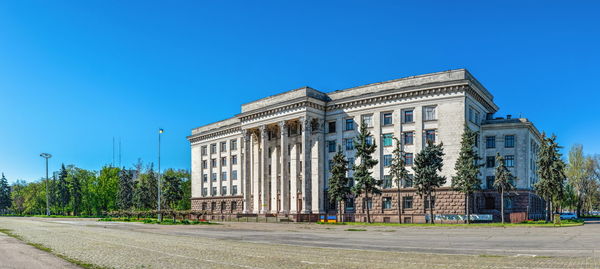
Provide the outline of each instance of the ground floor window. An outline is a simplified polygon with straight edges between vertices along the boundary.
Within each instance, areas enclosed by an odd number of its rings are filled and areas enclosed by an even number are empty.
[[[425,209],[429,209],[430,204],[432,208],[435,208],[435,196],[431,196],[430,199],[431,199],[431,203],[428,202],[430,201],[426,198],[425,201],[425,206],[424,204]]]
[[[485,209],[495,209],[495,198],[493,197],[485,197]]]
[[[367,198],[369,199],[364,198],[366,199],[363,199],[363,212],[364,210],[364,209],[368,207],[369,210],[372,209],[372,198]]]
[[[237,210],[237,203],[236,201],[232,201],[231,204],[231,210],[232,212],[236,210]]]
[[[383,197],[383,209],[391,209],[392,207],[392,201],[391,197]]]
[[[413,197],[411,196],[406,196],[402,198],[403,206],[404,209],[412,209],[413,207]]]
[[[348,198],[345,202],[345,210],[348,211],[354,211],[355,207],[354,209],[354,199],[352,198]]]

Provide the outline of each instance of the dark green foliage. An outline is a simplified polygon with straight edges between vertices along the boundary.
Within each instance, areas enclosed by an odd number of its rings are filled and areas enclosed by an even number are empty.
[[[550,220],[551,213],[557,209],[564,195],[564,185],[566,180],[565,169],[566,166],[559,151],[561,147],[557,144],[555,135],[549,138],[544,134],[543,134],[537,161],[539,181],[534,185],[539,195],[545,199],[547,204],[547,220]]]
[[[348,168],[348,162],[345,157],[340,146],[335,156],[334,154],[333,160],[333,164],[331,168],[331,177],[329,180],[328,191],[328,198],[330,202],[336,203],[338,210],[338,214],[343,214],[342,209],[342,203],[351,193],[349,185],[349,180],[347,176]]]
[[[84,169],[75,168],[69,176],[70,180],[69,181],[70,185],[69,186],[71,197],[71,209],[74,215],[79,215],[81,211],[83,195],[82,188],[82,182],[86,181],[85,175],[87,171],[83,170]]]
[[[401,222],[402,206],[401,198],[401,194],[400,190],[403,184],[409,177],[409,173],[405,166],[404,151],[402,150],[400,140],[394,137],[396,144],[393,154],[392,163],[390,169],[390,174],[392,178],[396,184],[397,188],[398,216],[399,222]]]
[[[505,165],[504,159],[498,152],[497,154],[496,161],[497,165],[495,169],[495,176],[494,187],[500,192],[501,202],[501,220],[504,224],[504,199],[505,193],[514,190],[514,186],[513,186],[512,182],[514,182],[514,178],[510,171],[509,171]]]
[[[382,179],[375,179],[372,175],[371,169],[379,162],[372,157],[375,152],[377,147],[375,142],[372,138],[370,131],[368,131],[366,124],[363,122],[360,127],[360,131],[354,142],[356,151],[356,157],[361,162],[357,165],[353,166],[354,174],[354,178],[356,182],[355,186],[353,187],[353,191],[357,196],[363,193],[365,194],[364,206],[365,206],[367,214],[367,222],[370,222],[370,212],[368,204],[370,194],[378,194],[382,192],[379,188],[382,184]],[[371,138],[372,142],[369,144],[367,140]]]
[[[119,180],[117,200],[117,207],[122,210],[130,209],[133,205],[134,182],[133,181],[133,172],[130,170],[122,168],[119,174]]]
[[[183,198],[182,181],[178,173],[170,169],[165,172],[163,176],[163,195],[164,203],[171,209],[176,209],[177,203],[179,201]]]
[[[68,210],[67,207],[69,206],[70,198],[70,193],[68,180],[68,173],[66,168],[64,164],[62,164],[56,183],[56,189],[55,187],[56,195],[56,207],[58,207],[61,214],[64,214]]]
[[[479,177],[481,164],[480,163],[481,158],[478,155],[475,149],[476,141],[478,133],[465,126],[461,142],[461,148],[457,162],[455,164],[456,176],[453,177],[452,182],[452,187],[456,190],[465,194],[466,213],[467,217],[466,221],[470,224],[470,198],[472,193],[480,188],[481,184],[481,181]]]
[[[157,186],[158,182],[157,175],[154,171],[152,165],[150,165],[146,172],[139,175],[136,184],[136,188],[134,194],[134,204],[137,209],[144,210],[153,209],[157,209],[157,192],[158,194]]]
[[[433,213],[433,209],[431,205],[431,200],[432,194],[435,190],[435,189],[440,187],[446,183],[446,178],[437,174],[442,170],[443,164],[443,156],[445,155],[443,151],[443,143],[436,145],[429,139],[426,146],[416,155],[414,162],[414,168],[415,173],[414,184],[418,194],[422,197],[424,196],[429,204],[430,218],[431,223],[434,223]]]
[[[2,173],[2,177],[0,179],[0,212],[9,208],[10,208],[12,202],[11,199],[11,189],[6,178],[5,179],[4,173]]]

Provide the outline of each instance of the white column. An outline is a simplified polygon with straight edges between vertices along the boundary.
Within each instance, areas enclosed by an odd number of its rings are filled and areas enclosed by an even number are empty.
[[[322,120],[318,120],[319,128],[313,131],[313,140],[311,151],[311,167],[312,177],[311,175],[312,182],[311,186],[312,204],[312,213],[324,213],[324,180],[325,172],[324,161],[325,163],[324,152],[325,148],[324,141],[324,134],[322,126],[323,124]]]
[[[290,179],[288,165],[288,132],[287,127],[285,121],[279,122],[280,134],[280,168],[281,173],[280,176],[280,210],[283,214],[290,212],[290,187],[289,183]]]
[[[290,194],[289,192],[290,198],[290,202],[289,211],[292,215],[298,213],[297,211],[298,205],[297,200],[298,202],[298,185],[299,175],[300,169],[298,169],[298,148],[297,143],[291,144],[290,153]]]
[[[278,157],[279,147],[273,147],[271,155],[271,176],[270,181],[271,179],[270,186],[270,213],[278,213],[278,192],[279,188],[278,183],[278,171],[279,155]]]
[[[240,178],[241,182],[240,186],[243,197],[243,213],[247,214],[251,212],[250,206],[251,194],[250,189],[251,191],[250,183],[251,185],[251,170],[250,165],[251,167],[250,147],[251,147],[249,134],[247,130],[243,129],[242,132],[242,137],[240,145],[240,174]]]
[[[269,198],[269,187],[268,164],[269,164],[268,159],[268,146],[267,142],[268,138],[267,130],[265,125],[260,127],[261,142],[260,140],[260,148],[261,181],[261,192],[260,200],[261,204],[260,207],[260,213],[263,214],[268,212]]]
[[[252,184],[253,206],[253,213],[259,213],[260,209],[260,160],[259,147],[258,134],[252,134],[251,137],[252,152],[251,155],[252,158],[251,163],[251,170],[252,176],[251,180]]]
[[[302,118],[301,122],[302,124],[302,153],[301,157],[302,163],[302,191],[302,197],[303,201],[302,212],[306,214],[312,212],[312,208],[311,203],[312,203],[311,186],[312,181],[311,180],[311,138],[311,118],[307,117],[308,118]]]

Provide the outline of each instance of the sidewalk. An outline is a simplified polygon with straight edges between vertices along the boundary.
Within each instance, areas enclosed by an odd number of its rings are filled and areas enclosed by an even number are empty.
[[[42,268],[81,268],[61,259],[50,253],[37,249],[34,247],[26,244],[14,238],[8,236],[3,233],[0,233],[0,268],[21,268],[25,269]]]

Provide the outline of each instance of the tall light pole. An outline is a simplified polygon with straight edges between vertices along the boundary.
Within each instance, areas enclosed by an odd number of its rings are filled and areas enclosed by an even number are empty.
[[[162,190],[161,177],[160,158],[160,154],[161,134],[165,131],[161,128],[159,129],[158,138],[158,187],[157,185],[158,191],[158,197],[157,201],[158,205],[158,221],[160,222],[162,221],[161,206],[161,194]]]
[[[48,217],[50,215],[49,202],[49,193],[48,180],[49,182],[48,173],[48,159],[52,157],[52,155],[48,153],[41,153],[40,156],[44,158],[45,158],[46,168],[46,209],[46,213]]]

